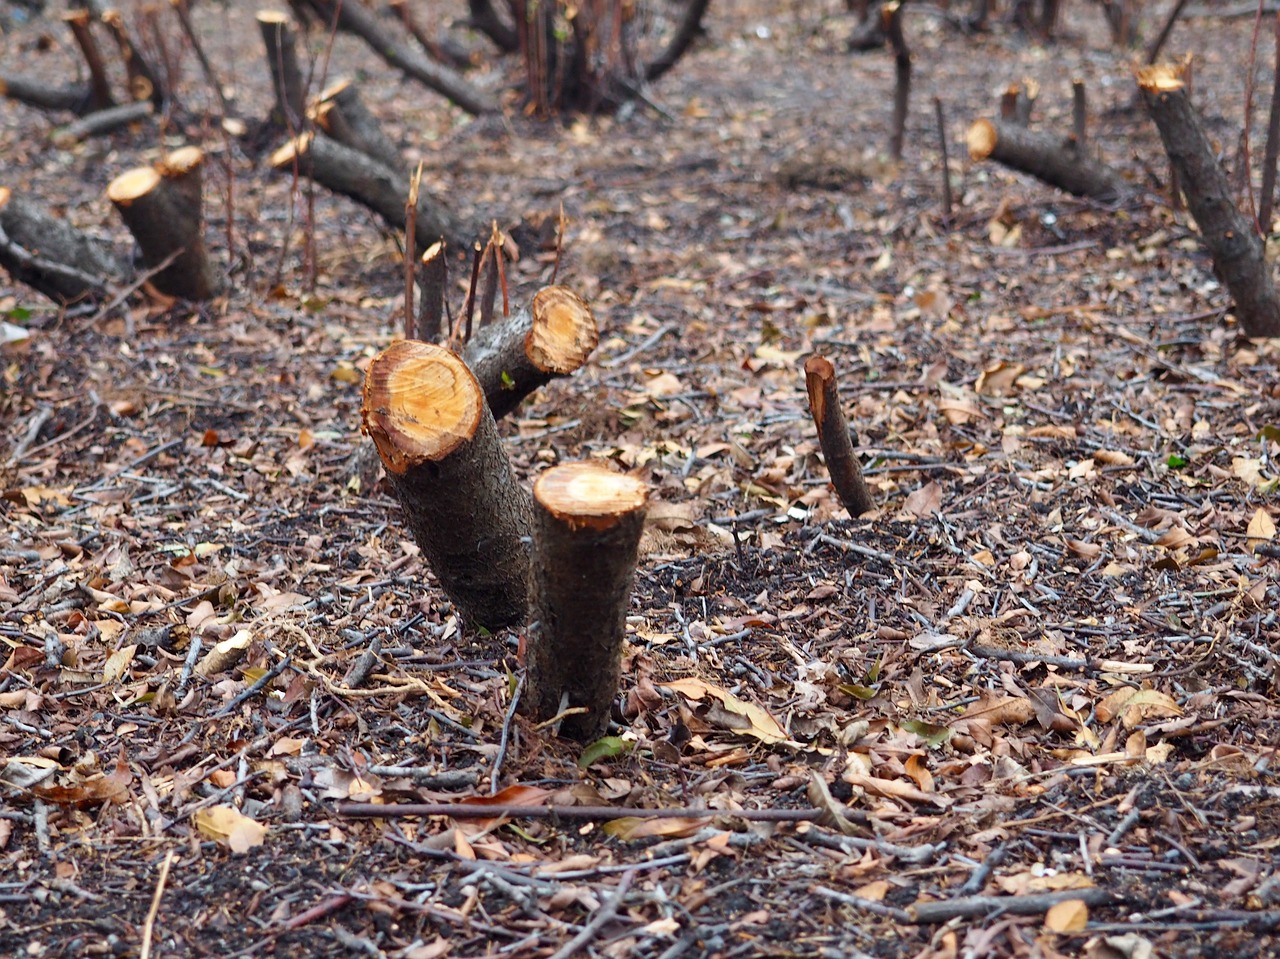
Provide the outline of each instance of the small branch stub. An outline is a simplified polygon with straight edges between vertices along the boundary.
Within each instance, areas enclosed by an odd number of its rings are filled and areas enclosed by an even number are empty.
[[[480,383],[495,417],[500,418],[514,410],[529,394],[557,377],[569,375],[583,366],[598,344],[599,334],[593,314],[587,303],[565,286],[548,286],[536,293],[529,306],[503,321],[481,327],[463,350],[463,356]]]
[[[529,558],[527,545],[530,508],[528,494],[517,484],[478,382],[460,358],[442,347],[415,341],[399,341],[373,359],[366,374],[362,412],[363,430],[374,440],[412,534],[444,590],[467,623],[493,631],[525,620]]]
[[[1252,222],[1239,211],[1233,200],[1231,187],[1188,99],[1181,69],[1170,64],[1141,68],[1137,75],[1145,103],[1159,130],[1168,157],[1181,182],[1189,210],[1194,217],[1213,260],[1217,274],[1235,302],[1238,319],[1245,334],[1252,337],[1280,337],[1280,303],[1262,240]]]
[[[587,742],[604,734],[618,689],[626,630],[625,623],[648,495],[643,482],[593,463],[572,463],[549,469],[534,482],[534,559],[531,586],[532,621],[526,651],[528,672],[526,704],[535,718],[544,721],[559,714],[566,699],[569,708],[586,707],[586,712],[565,716],[561,726],[561,735]]]
[[[805,362],[806,387],[812,414],[829,474],[838,496],[851,516],[856,517],[874,509],[875,505],[864,479],[853,447],[839,397],[837,381],[833,364],[823,356],[814,355]]]

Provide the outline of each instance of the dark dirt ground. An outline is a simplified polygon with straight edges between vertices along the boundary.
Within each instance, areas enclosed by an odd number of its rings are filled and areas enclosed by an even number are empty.
[[[510,106],[506,122],[472,123],[339,36],[329,74],[351,73],[431,187],[464,209],[512,224],[565,210],[570,222],[560,277],[592,302],[604,335],[589,368],[540,392],[503,430],[522,476],[564,459],[600,456],[644,477],[655,494],[634,596],[618,732],[630,750],[580,769],[577,749],[508,716],[516,635],[467,635],[423,568],[386,487],[365,469],[358,417],[363,366],[396,335],[402,285],[398,245],[364,209],[314,192],[314,287],[307,281],[306,197],[201,122],[164,131],[164,149],[197,137],[209,152],[209,235],[233,278],[233,293],[207,311],[129,306],[61,315],[0,277],[0,311],[32,333],[0,354],[0,656],[0,758],[0,955],[140,955],[168,956],[566,956],[649,956],[1271,956],[1280,953],[1280,784],[1276,784],[1277,553],[1273,536],[1280,410],[1276,343],[1243,340],[1186,217],[1167,208],[1157,134],[1137,107],[1127,55],[1113,50],[1096,6],[1068,4],[1059,42],[1044,47],[1004,24],[967,37],[925,6],[905,18],[917,68],[904,164],[885,162],[893,72],[887,53],[846,54],[840,9],[715,2],[706,41],[640,105],[613,119],[537,123]],[[1153,194],[1111,209],[962,157],[963,132],[1012,81],[1039,81],[1038,125],[1066,129],[1073,76],[1087,80],[1096,148]],[[46,144],[53,119],[0,102],[2,179],[101,235],[124,236],[101,192],[111,177],[162,149],[152,128],[62,151]],[[500,790],[510,802],[802,811],[815,770],[856,819],[851,836],[819,823],[661,820],[647,837],[626,822],[346,818],[339,801],[442,801]],[[1196,53],[1195,95],[1211,133],[1235,156],[1252,20],[1206,10],[1178,26],[1169,51]],[[816,349],[833,357],[880,512],[850,521],[826,485],[799,366]],[[246,118],[265,115],[270,93],[247,6],[199,4],[198,23]],[[72,60],[57,21],[37,21],[0,38],[3,61],[56,79]],[[190,653],[248,631],[240,664],[206,677],[183,671]],[[932,96],[945,109],[958,209],[944,224]],[[1082,914],[1017,913],[1020,896],[1071,890],[1101,896]],[[263,842],[238,853],[208,812],[226,806],[268,826]],[[553,257],[527,248],[511,281],[517,303],[549,279]],[[930,923],[908,908],[980,893],[1004,902]],[[376,636],[381,662],[358,690],[342,679]],[[716,696],[723,690],[768,712],[753,724]],[[227,257],[227,172],[234,174],[234,255]],[[183,106],[198,117],[211,98],[190,78]],[[1256,106],[1264,118],[1272,74],[1261,57]],[[517,74],[504,64],[479,79],[496,90]],[[1144,14],[1148,35],[1165,16],[1164,2]],[[42,31],[57,48],[31,53]]]

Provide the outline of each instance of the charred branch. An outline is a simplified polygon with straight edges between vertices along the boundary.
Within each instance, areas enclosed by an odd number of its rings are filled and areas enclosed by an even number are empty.
[[[354,81],[343,80],[334,84],[321,93],[312,112],[317,125],[333,139],[366,155],[396,172],[405,172],[405,164],[401,153],[386,134],[378,120],[365,105]]]
[[[468,624],[494,630],[525,621],[529,559],[530,502],[527,494],[516,481],[479,383],[461,359],[442,347],[414,341],[399,341],[373,359],[366,374],[362,412],[363,431],[373,439],[414,538],[443,589]]]
[[[7,73],[0,75],[0,95],[42,110],[64,110],[80,115],[91,109],[92,90],[86,85],[52,86],[45,82]]]
[[[534,556],[531,592],[532,614],[526,649],[529,710],[535,719],[545,722],[565,713],[559,729],[563,736],[588,742],[605,733],[619,685],[627,613],[648,495],[642,481],[592,463],[573,463],[552,468],[540,475],[534,486]]]
[[[1155,122],[1172,165],[1177,171],[1188,206],[1214,262],[1215,270],[1235,302],[1240,325],[1248,337],[1280,337],[1280,303],[1262,240],[1252,222],[1240,212],[1233,201],[1231,187],[1190,103],[1179,67],[1158,64],[1138,71],[1138,82],[1148,109]]]
[[[326,136],[304,133],[274,152],[270,161],[273,168],[288,171],[297,170],[333,192],[349,197],[374,211],[395,231],[403,231],[406,225],[405,204],[409,194],[409,183],[406,177],[365,155]],[[445,237],[450,243],[464,245],[463,237],[475,232],[465,228],[439,199],[421,190],[417,207],[416,229],[425,236]]]
[[[1071,194],[1110,203],[1134,192],[1134,187],[1116,171],[1094,159],[1081,149],[1072,137],[1061,137],[1030,131],[1020,126],[980,119],[970,126],[966,138],[971,158],[976,161],[991,159],[1011,169],[1032,175],[1046,183]]]
[[[115,101],[111,91],[106,69],[92,31],[92,16],[87,10],[77,10],[64,15],[63,19],[71,30],[88,68],[90,76],[90,109],[100,110],[112,105]]]
[[[854,450],[839,396],[837,380],[833,364],[823,356],[815,355],[806,360],[804,370],[810,407],[829,475],[839,498],[851,516],[856,517],[874,509],[875,505],[864,478]]]
[[[482,33],[500,50],[505,53],[514,53],[519,49],[520,43],[516,28],[507,24],[498,14],[494,8],[491,0],[469,0],[468,5],[469,12],[468,25]]]
[[[305,80],[299,64],[295,31],[288,17],[278,12],[265,10],[258,12],[256,16],[266,51],[266,55],[276,100],[275,112],[272,119],[280,128],[299,132],[304,116],[305,92]]]
[[[54,132],[50,140],[57,146],[65,149],[75,144],[94,137],[108,135],[123,127],[150,119],[156,110],[150,100],[144,100],[117,105],[88,114]]]
[[[33,204],[13,194],[8,188],[0,187],[0,264],[16,279],[56,302],[69,303],[102,296],[123,275],[123,268],[107,244],[93,239],[61,218],[50,215]]]

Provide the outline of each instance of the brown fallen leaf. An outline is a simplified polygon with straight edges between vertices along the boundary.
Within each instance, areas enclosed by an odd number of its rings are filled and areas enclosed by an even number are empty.
[[[681,679],[659,684],[679,693],[694,701],[701,701],[709,697],[722,703],[723,710],[715,714],[725,728],[754,737],[767,744],[781,743],[787,741],[786,733],[776,719],[761,707],[741,700],[722,688],[693,677]]]
[[[243,853],[254,847],[262,845],[266,838],[267,827],[246,816],[231,806],[219,805],[195,811],[192,818],[195,826],[200,833],[237,853]]]
[[[705,820],[677,817],[659,818],[624,817],[607,822],[602,828],[606,834],[618,839],[631,840],[656,837],[677,838],[686,837],[695,833],[706,824]]]
[[[1084,901],[1077,899],[1071,899],[1055,903],[1048,911],[1045,916],[1044,925],[1048,931],[1059,933],[1079,932],[1084,930],[1088,923],[1088,908]]]

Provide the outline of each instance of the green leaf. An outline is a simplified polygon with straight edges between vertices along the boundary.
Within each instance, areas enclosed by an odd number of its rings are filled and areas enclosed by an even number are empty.
[[[510,390],[515,389],[515,381],[505,369],[501,374],[501,384],[503,389]]]
[[[869,700],[875,697],[878,691],[874,688],[858,684],[844,683],[837,686],[839,691],[852,696],[860,700]]]
[[[1170,454],[1166,461],[1166,466],[1171,469],[1180,469],[1189,465],[1190,460],[1178,454]]]
[[[19,323],[26,321],[33,315],[33,311],[28,308],[20,306],[15,306],[5,312],[5,316],[9,319]]]
[[[919,720],[908,720],[899,724],[901,729],[918,735],[930,748],[935,748],[946,742],[950,738],[952,731],[949,727],[936,725]]]
[[[632,749],[632,743],[615,736],[607,736],[599,739],[585,747],[578,761],[578,767],[585,769],[595,763],[605,759],[614,759],[624,755]]]
[[[1274,442],[1280,443],[1280,426],[1274,425],[1266,425],[1260,429],[1255,439],[1260,440],[1265,439]]]

